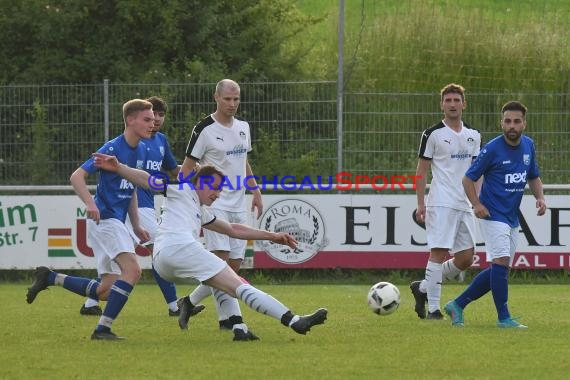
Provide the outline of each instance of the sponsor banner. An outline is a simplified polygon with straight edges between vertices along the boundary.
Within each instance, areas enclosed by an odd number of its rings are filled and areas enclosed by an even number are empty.
[[[297,238],[300,246],[295,250],[267,242],[255,242],[254,247],[254,268],[425,268],[428,255],[424,226],[415,221],[416,195],[285,195],[264,195],[264,213],[258,224],[259,228],[274,231],[287,231]],[[523,197],[520,212],[521,225],[517,253],[513,263],[513,268],[538,269],[549,269],[570,268],[570,235],[567,231],[570,226],[570,209],[568,205],[568,196],[547,196],[548,209],[546,216],[537,217],[534,197],[528,195]],[[487,265],[483,240],[479,234],[477,238],[477,258],[474,266],[483,268]]]
[[[414,220],[415,195],[365,195],[355,194],[285,195],[264,195],[264,213],[259,220],[252,219],[251,223],[259,228],[274,231],[287,231],[295,236],[299,242],[297,250],[263,241],[248,244],[244,268],[424,268],[427,258],[425,229]],[[57,196],[0,196],[0,269],[31,269],[41,265],[62,269],[95,269],[96,264],[87,236],[84,204],[75,195]],[[570,269],[570,208],[569,196],[547,196],[548,210],[545,216],[537,217],[533,196],[525,196],[520,210],[521,224],[517,254],[513,264],[514,268],[547,269]],[[140,264],[145,269],[151,269],[151,259],[146,249],[136,249]],[[486,264],[482,239],[478,237],[478,256],[475,266],[483,268]],[[157,209],[163,201],[157,196]]]

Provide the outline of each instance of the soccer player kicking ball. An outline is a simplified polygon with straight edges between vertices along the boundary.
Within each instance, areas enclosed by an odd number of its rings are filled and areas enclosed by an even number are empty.
[[[546,207],[542,182],[539,176],[539,170],[535,155],[535,146],[533,140],[522,134],[526,126],[525,116],[527,108],[518,101],[512,101],[505,104],[502,108],[501,124],[503,135],[495,138],[488,143],[463,178],[463,186],[466,194],[471,202],[485,239],[487,259],[491,261],[491,265],[479,273],[463,293],[445,305],[444,310],[451,317],[453,326],[464,326],[463,310],[469,304],[491,291],[498,316],[497,327],[502,328],[527,329],[527,327],[511,317],[508,306],[508,274],[515,252],[519,226],[518,212],[527,180],[530,188],[536,199],[537,216],[545,215]],[[474,183],[484,175],[483,187],[478,198]]]
[[[304,316],[295,315],[278,300],[249,284],[235,273],[227,263],[205,248],[197,239],[201,227],[224,234],[237,239],[265,240],[295,248],[298,242],[288,233],[278,233],[255,229],[243,224],[230,223],[216,218],[200,206],[209,206],[219,197],[221,190],[220,185],[224,174],[213,166],[205,165],[191,179],[191,183],[174,184],[165,187],[165,201],[154,249],[154,266],[160,276],[168,280],[193,278],[216,289],[216,298],[232,297],[238,298],[255,311],[271,316],[300,334],[305,334],[315,325],[323,324],[327,318],[328,311],[323,308],[317,310],[312,314]],[[118,163],[114,157],[101,154],[95,154],[96,165],[105,170],[112,171],[135,184],[148,187],[148,173]],[[234,340],[241,341],[260,339],[249,331],[242,321],[241,312],[229,302],[220,302],[222,309],[233,324]],[[195,306],[187,295],[180,304],[179,327],[187,330],[189,319]]]

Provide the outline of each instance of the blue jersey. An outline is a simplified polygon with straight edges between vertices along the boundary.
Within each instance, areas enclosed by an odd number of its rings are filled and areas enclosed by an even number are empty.
[[[81,165],[81,168],[91,174],[99,171],[99,177],[96,192],[94,199],[99,210],[101,219],[107,219],[114,218],[119,220],[124,223],[126,218],[130,202],[135,189],[134,185],[117,174],[113,172],[96,169],[93,158],[91,158]],[[128,145],[123,134],[105,143],[97,152],[106,154],[116,156],[119,162],[133,168],[142,169],[145,161],[146,153],[145,145],[141,142],[134,148]]]
[[[164,169],[169,171],[175,169],[178,165],[165,135],[161,133],[158,133],[149,139],[142,140],[146,146],[146,160],[144,166],[144,170],[151,173]],[[139,187],[137,191],[138,203],[138,208],[154,208],[154,193],[152,190]]]
[[[489,211],[490,215],[487,219],[506,223],[513,228],[519,227],[518,211],[527,181],[539,177],[539,170],[536,160],[534,143],[532,139],[523,135],[518,146],[512,146],[506,143],[502,135],[495,138],[485,145],[476,159],[466,173],[467,177],[474,181],[484,176],[483,184],[479,198],[481,202]]]

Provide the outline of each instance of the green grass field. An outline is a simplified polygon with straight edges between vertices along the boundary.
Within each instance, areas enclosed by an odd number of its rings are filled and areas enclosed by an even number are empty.
[[[368,310],[365,300],[368,286],[356,285],[268,285],[259,287],[278,298],[298,313],[306,314],[321,306],[329,308],[329,318],[323,326],[316,327],[306,336],[298,335],[275,320],[243,307],[245,321],[262,340],[255,342],[233,342],[231,333],[218,331],[214,304],[211,299],[205,300],[207,309],[192,320],[189,331],[179,331],[176,318],[168,317],[159,289],[154,285],[138,285],[113,330],[129,339],[121,342],[93,342],[89,338],[98,318],[79,316],[82,298],[56,287],[41,293],[32,306],[25,303],[26,285],[2,284],[0,288],[2,311],[0,315],[0,379],[7,379],[152,379],[188,378],[193,379],[373,379],[566,379],[570,371],[569,356],[570,319],[568,315],[570,293],[565,285],[512,285],[510,291],[511,312],[530,328],[526,331],[500,330],[495,327],[495,313],[490,295],[466,309],[466,328],[452,328],[449,321],[420,321],[413,311],[413,299],[406,284],[399,284],[403,302],[395,314],[381,318]],[[443,301],[461,292],[465,285],[445,285]],[[178,292],[190,290],[193,286],[181,285]]]

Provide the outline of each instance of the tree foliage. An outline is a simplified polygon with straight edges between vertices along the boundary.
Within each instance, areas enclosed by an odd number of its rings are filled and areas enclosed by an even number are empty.
[[[227,76],[240,81],[299,79],[310,75],[301,58],[311,47],[298,37],[309,26],[319,20],[299,13],[292,0],[136,0],[51,0],[0,0],[0,6],[3,11],[0,15],[0,49],[3,53],[0,57],[0,63],[3,69],[0,75],[0,84],[31,83],[94,83],[106,78],[114,82],[216,81]]]

